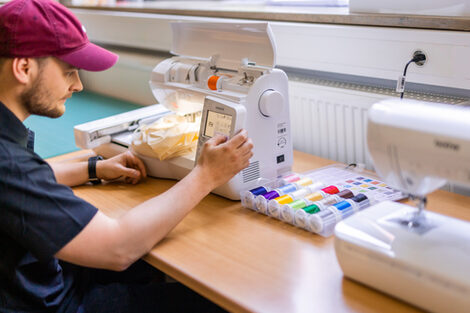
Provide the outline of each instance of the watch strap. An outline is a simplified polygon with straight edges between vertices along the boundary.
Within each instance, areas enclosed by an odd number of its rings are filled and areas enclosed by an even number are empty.
[[[89,180],[92,184],[96,185],[101,183],[101,179],[97,177],[96,170],[96,165],[99,160],[103,160],[103,157],[99,156],[94,156],[89,158],[88,161],[88,172]]]

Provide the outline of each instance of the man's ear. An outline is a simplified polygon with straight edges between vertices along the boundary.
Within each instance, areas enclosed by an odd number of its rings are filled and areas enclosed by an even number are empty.
[[[37,68],[37,64],[33,58],[14,58],[12,62],[12,72],[14,76],[18,81],[19,82],[23,84],[27,84],[31,81],[33,74],[35,68]]]

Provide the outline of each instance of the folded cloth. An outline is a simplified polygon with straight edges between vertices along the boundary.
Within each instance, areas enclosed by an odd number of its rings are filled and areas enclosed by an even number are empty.
[[[198,135],[200,124],[200,116],[193,122],[187,121],[186,117],[174,114],[164,117],[151,124],[139,127],[134,134],[132,142],[132,147],[136,152],[146,156],[158,158],[160,160],[164,160],[195,152],[197,147]]]

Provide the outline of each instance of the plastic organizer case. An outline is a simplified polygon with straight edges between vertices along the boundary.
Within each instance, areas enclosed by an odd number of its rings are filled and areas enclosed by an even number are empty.
[[[331,236],[337,223],[351,215],[376,203],[387,200],[397,201],[406,197],[402,192],[395,190],[380,180],[372,173],[360,171],[351,166],[345,166],[341,164],[335,164],[303,173],[295,173],[291,172],[275,180],[263,182],[259,187],[246,191],[242,191],[240,195],[243,207],[247,208],[272,217],[319,235],[326,237]]]

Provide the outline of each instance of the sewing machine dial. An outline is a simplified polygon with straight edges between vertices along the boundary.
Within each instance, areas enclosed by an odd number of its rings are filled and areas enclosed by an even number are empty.
[[[277,91],[272,89],[268,89],[262,94],[259,100],[259,109],[262,115],[266,117],[275,116],[283,112],[284,102],[284,98],[281,93]]]

